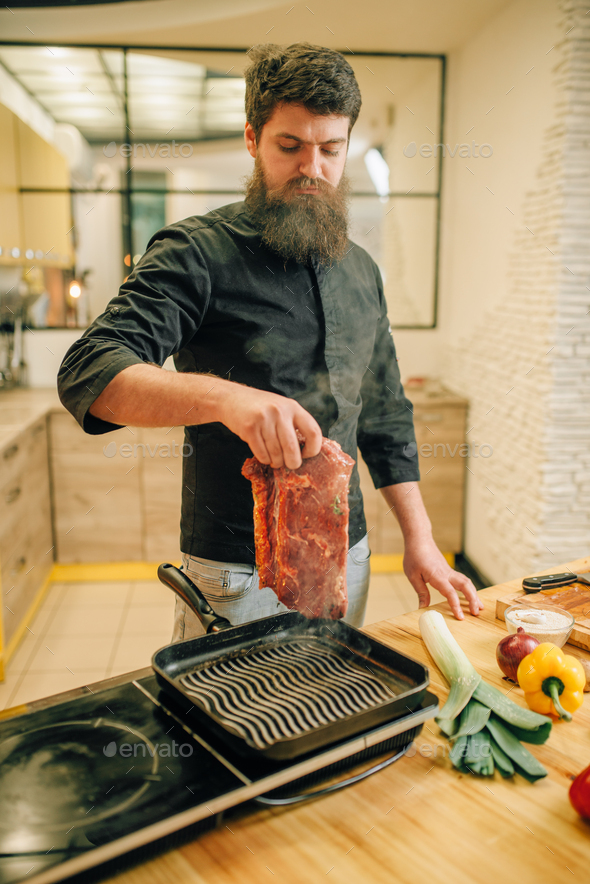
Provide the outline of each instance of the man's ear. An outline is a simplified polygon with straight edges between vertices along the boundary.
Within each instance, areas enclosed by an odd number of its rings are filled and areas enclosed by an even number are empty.
[[[255,132],[249,122],[246,122],[244,136],[247,149],[250,154],[253,158],[256,158],[257,152],[257,148]]]

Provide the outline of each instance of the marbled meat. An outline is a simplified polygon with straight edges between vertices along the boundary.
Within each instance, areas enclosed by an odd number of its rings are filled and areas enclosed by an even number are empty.
[[[335,441],[324,438],[319,455],[304,459],[301,468],[292,471],[285,467],[274,469],[252,457],[244,463],[242,474],[251,481],[253,491],[256,565],[260,576],[260,586],[272,588],[282,603],[310,618],[338,619],[345,616],[347,609],[346,564],[348,549],[348,486],[354,462]]]

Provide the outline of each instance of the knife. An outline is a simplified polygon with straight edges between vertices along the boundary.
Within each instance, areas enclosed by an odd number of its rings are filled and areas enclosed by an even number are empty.
[[[541,590],[546,589],[569,585],[575,583],[582,583],[590,586],[590,574],[576,574],[571,572],[533,577],[523,578],[522,586],[526,593],[535,593]]]

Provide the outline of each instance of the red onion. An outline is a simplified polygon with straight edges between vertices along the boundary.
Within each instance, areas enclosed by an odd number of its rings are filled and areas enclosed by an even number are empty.
[[[501,639],[496,648],[496,657],[498,665],[504,675],[513,681],[517,683],[517,673],[518,667],[522,659],[533,651],[535,647],[539,645],[539,640],[535,637],[524,632],[523,627],[518,627],[516,634],[510,634]]]

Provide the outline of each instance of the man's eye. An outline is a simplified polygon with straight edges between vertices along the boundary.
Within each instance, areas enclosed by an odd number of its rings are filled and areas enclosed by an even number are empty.
[[[284,152],[292,152],[300,150],[300,146],[298,145],[292,147],[288,147],[281,145],[279,145],[280,150]],[[322,150],[325,155],[332,156],[339,156],[339,150],[333,151],[332,151],[326,149]]]

